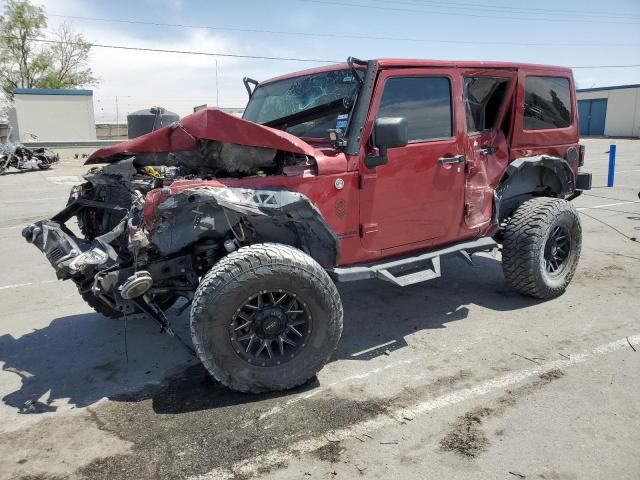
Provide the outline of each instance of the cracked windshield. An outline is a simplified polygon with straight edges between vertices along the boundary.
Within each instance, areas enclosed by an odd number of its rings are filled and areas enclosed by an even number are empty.
[[[328,130],[346,126],[344,114],[348,112],[357,92],[358,83],[351,70],[336,70],[277,81],[257,88],[251,98],[244,115],[245,119],[270,126],[285,126],[284,130],[299,137],[316,138],[325,138]]]

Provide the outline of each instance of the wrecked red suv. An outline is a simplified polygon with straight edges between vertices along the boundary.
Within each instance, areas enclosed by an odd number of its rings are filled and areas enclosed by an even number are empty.
[[[581,172],[585,150],[578,143],[578,121],[573,76],[568,68],[505,63],[404,60],[350,60],[346,63],[291,74],[260,83],[244,79],[250,98],[242,120],[216,109],[206,109],[147,135],[95,152],[86,164],[107,163],[89,170],[82,185],[73,188],[67,207],[51,219],[25,227],[23,236],[45,253],[60,279],[72,279],[85,301],[100,313],[114,318],[144,311],[157,320],[166,332],[173,333],[164,311],[183,297],[182,309],[191,308],[191,334],[196,353],[213,377],[234,390],[257,392],[300,386],[318,372],[333,353],[342,332],[343,312],[335,282],[375,278],[403,286],[439,277],[441,256],[457,252],[468,255],[501,246],[504,275],[511,285],[524,294],[544,299],[562,294],[575,272],[581,249],[581,223],[570,201],[591,185],[591,174]],[[80,236],[64,224],[75,216]]]

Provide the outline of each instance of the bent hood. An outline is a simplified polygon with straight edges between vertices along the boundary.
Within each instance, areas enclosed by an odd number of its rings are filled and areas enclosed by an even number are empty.
[[[217,141],[249,146],[268,148],[315,157],[318,153],[312,146],[293,135],[243,119],[214,108],[208,108],[187,116],[175,123],[139,137],[108,147],[97,150],[86,160],[85,165],[113,162],[127,156],[140,153],[156,153],[186,151],[196,151],[198,147],[198,140],[206,140]]]

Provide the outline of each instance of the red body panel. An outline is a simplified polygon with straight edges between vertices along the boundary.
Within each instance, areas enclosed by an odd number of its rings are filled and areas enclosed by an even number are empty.
[[[564,158],[569,148],[578,146],[579,138],[579,127],[577,103],[574,79],[570,70],[565,70],[538,66],[519,70],[518,75],[514,121],[512,129],[513,133],[511,144],[511,160],[524,157],[544,154],[557,157]],[[524,110],[525,80],[528,75],[542,75],[568,78],[570,85],[571,103],[572,107],[571,118],[571,125],[565,128],[545,130],[528,131],[524,129],[524,120],[523,116]],[[578,165],[573,165],[575,175],[577,173]]]
[[[169,196],[182,190],[200,187],[208,187],[213,188],[225,186],[246,188],[283,187],[306,195],[322,213],[325,220],[340,240],[340,251],[339,264],[346,264],[353,263],[367,256],[356,256],[360,251],[360,239],[358,235],[358,221],[359,201],[358,176],[356,172],[333,174],[317,175],[308,168],[294,176],[251,177],[240,179],[194,180],[183,180],[174,182],[168,189],[159,189],[153,190],[147,194],[144,208],[145,224],[152,229],[156,226],[153,223],[153,212],[159,203]],[[344,188],[337,190],[334,182],[339,178],[344,181]]]
[[[484,235],[490,231],[493,212],[494,197],[493,193],[502,178],[510,160],[508,140],[500,128],[507,113],[512,108],[516,89],[517,71],[502,69],[475,69],[462,69],[460,73],[462,77],[469,76],[486,76],[494,78],[502,78],[510,81],[501,110],[497,116],[496,128],[480,132],[466,133],[465,138],[466,167],[465,204],[465,224],[467,228],[477,231]],[[489,152],[484,154],[483,149]]]
[[[148,194],[145,206],[145,217],[150,223],[153,210],[167,195],[187,188],[224,186],[250,188],[280,186],[306,195],[319,210],[339,239],[339,266],[367,262],[492,233],[493,191],[503,177],[508,164],[516,158],[542,154],[563,157],[569,147],[578,146],[578,126],[573,76],[567,68],[495,62],[451,62],[416,60],[379,60],[380,69],[358,155],[346,156],[323,142],[306,142],[292,135],[237,118],[214,109],[199,112],[180,120],[183,128],[167,127],[134,140],[97,151],[87,163],[93,163],[119,153],[152,152],[195,149],[195,137],[301,153],[316,158],[315,167],[287,167],[281,176],[253,177],[231,179],[175,181],[165,193],[157,189]],[[364,167],[364,158],[373,150],[369,142],[384,82],[388,77],[396,75],[447,75],[451,80],[453,99],[454,137],[412,144],[388,151],[388,163],[373,170]],[[462,76],[471,73],[508,77],[511,81],[502,116],[512,107],[512,125],[506,137],[499,129],[468,135],[462,93]],[[544,131],[527,132],[523,130],[524,82],[526,75],[563,76],[571,82],[572,122],[569,128]],[[468,173],[454,165],[440,165],[438,158],[462,154],[469,159]],[[300,75],[347,68],[344,64],[322,67],[276,78],[265,83]],[[490,155],[481,155],[480,149],[488,146],[496,148]],[[338,178],[344,180],[344,188],[336,187]]]
[[[464,154],[463,133],[464,112],[453,102],[453,138],[413,143],[405,147],[388,150],[388,163],[372,170],[364,166],[364,158],[372,149],[363,147],[359,167],[362,178],[360,217],[362,226],[362,245],[369,255],[386,256],[387,249],[408,248],[416,245],[420,248],[429,245],[448,243],[465,235],[460,230],[463,213],[464,170],[458,165],[440,165],[438,160],[444,157]],[[453,98],[460,96],[460,85],[457,80],[456,69],[387,69],[380,74],[372,102],[370,115],[365,128],[364,138],[369,138],[375,120],[385,82],[390,78],[401,76],[433,76],[450,78]]]
[[[248,121],[214,108],[209,108],[187,116],[181,119],[178,125],[167,126],[137,138],[120,143],[116,145],[98,150],[89,157],[86,164],[99,163],[112,160],[119,154],[145,153],[179,151],[189,151],[197,149],[196,139],[212,140],[250,146],[268,148],[315,156],[317,151],[311,146],[297,137],[280,130],[274,129]]]

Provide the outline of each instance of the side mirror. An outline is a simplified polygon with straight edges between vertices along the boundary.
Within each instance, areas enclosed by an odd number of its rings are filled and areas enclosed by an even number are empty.
[[[379,149],[379,155],[368,155],[365,159],[365,166],[368,168],[374,168],[378,166],[386,164],[388,160],[387,153],[387,148],[396,148],[405,146],[409,143],[408,128],[408,123],[406,119],[402,117],[390,117],[386,118],[380,118],[375,121],[373,132],[373,145]]]

